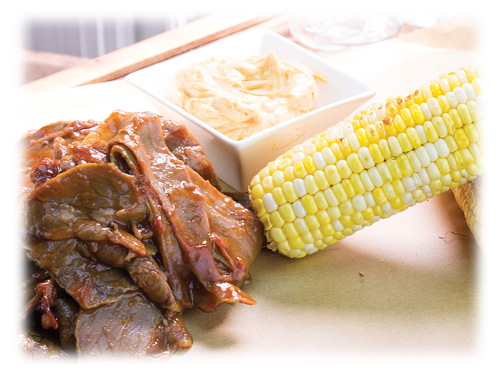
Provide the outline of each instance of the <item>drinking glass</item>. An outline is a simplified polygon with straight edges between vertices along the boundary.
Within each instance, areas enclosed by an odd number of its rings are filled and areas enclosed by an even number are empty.
[[[341,11],[334,13],[317,12],[313,13],[291,13],[289,19],[289,28],[292,35],[302,43],[310,47],[321,50],[335,50],[357,45],[372,43],[393,37],[399,34],[402,26],[402,21],[398,17],[394,15],[375,12],[354,12]]]
[[[429,27],[433,26],[437,23],[441,22],[454,17],[460,16],[465,13],[465,10],[402,10],[403,20],[413,26],[424,27]]]

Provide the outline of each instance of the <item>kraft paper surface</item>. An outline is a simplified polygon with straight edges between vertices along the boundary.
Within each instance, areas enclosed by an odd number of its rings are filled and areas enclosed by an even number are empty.
[[[383,220],[313,255],[300,259],[289,259],[269,250],[263,251],[251,269],[252,282],[242,288],[258,302],[255,306],[227,305],[210,314],[194,309],[186,312],[184,320],[194,339],[194,345],[189,351],[176,353],[165,366],[166,371],[172,366],[199,368],[204,363],[221,363],[224,370],[226,361],[247,361],[279,360],[288,363],[307,358],[323,358],[332,361],[335,368],[337,359],[352,355],[372,355],[381,353],[467,355],[475,350],[478,334],[477,278],[476,261],[481,254],[452,193],[448,192],[410,208],[396,216]],[[413,43],[413,35],[334,53],[318,53],[335,65],[366,80],[377,89],[377,96],[370,102],[383,100],[389,96],[406,93],[441,74],[455,70],[463,66],[483,62],[480,55],[475,49],[443,48],[423,44],[427,30],[419,30],[419,43]],[[183,122],[179,117],[161,104],[149,98],[123,80],[23,98],[19,106],[30,104],[30,108],[18,125],[21,132],[60,119],[88,119],[103,120],[113,109],[157,111],[166,117]],[[451,26],[446,35],[451,38]],[[437,34],[437,27],[429,31]]]

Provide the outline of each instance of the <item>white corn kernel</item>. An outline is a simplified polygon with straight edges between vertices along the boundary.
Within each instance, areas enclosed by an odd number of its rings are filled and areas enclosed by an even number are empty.
[[[297,178],[293,180],[293,186],[296,193],[299,197],[302,197],[307,194],[307,192],[304,179]]]
[[[355,195],[352,199],[352,204],[355,210],[360,212],[364,210],[367,206],[365,200],[366,199],[362,196],[364,195]]]
[[[383,181],[381,176],[380,173],[376,167],[373,167],[368,170],[368,173],[372,183],[376,186],[379,187],[383,185]]]
[[[471,83],[466,83],[462,85],[462,88],[468,99],[475,99],[477,95]]]
[[[434,162],[438,157],[439,156],[437,151],[433,143],[427,142],[424,146],[428,154],[431,161],[432,162]]]
[[[452,90],[459,104],[463,104],[467,102],[468,99],[466,94],[462,88],[457,87]]]
[[[393,211],[392,207],[389,202],[387,202],[381,206],[381,208],[384,214],[391,214]]]
[[[431,112],[427,104],[425,103],[421,103],[420,106],[424,115],[424,116],[426,120],[430,120],[433,117]]]
[[[434,144],[437,152],[440,157],[446,157],[448,156],[450,152],[448,147],[444,139],[443,138],[439,138]]]
[[[411,177],[403,177],[401,182],[402,182],[404,187],[406,191],[411,192],[415,190],[416,190],[417,187],[416,187],[414,179]]]
[[[306,210],[305,209],[302,204],[301,200],[296,200],[298,201],[293,202],[292,206],[296,216],[302,218],[306,216],[307,214]]]
[[[375,166],[375,163],[372,157],[368,148],[364,146],[359,148],[358,153],[360,159],[363,166],[367,169],[371,168],[371,167]]]
[[[300,161],[303,161],[304,157],[305,159],[305,154],[302,152],[297,152],[296,154],[295,152],[291,158],[291,159],[293,166],[296,162]]]
[[[416,149],[416,153],[422,165],[422,167],[427,167],[430,163],[431,161],[426,149],[422,146],[420,146],[420,147]]]
[[[374,199],[373,194],[371,192],[367,192],[364,194],[364,198],[367,206],[369,207],[373,207],[377,204],[376,203]]]
[[[315,165],[317,169],[322,170],[327,166],[327,164],[321,152],[315,152],[312,157]]]
[[[270,213],[275,211],[278,209],[278,205],[275,201],[271,193],[266,193],[263,197],[263,203],[266,210],[266,211]]]
[[[454,95],[452,91],[445,93],[445,97],[446,97],[449,103],[452,108],[456,108],[458,104],[458,102],[456,98],[455,93]]]
[[[424,129],[422,125],[417,125],[416,124],[415,129],[419,135],[420,139],[422,144],[425,144],[427,142],[427,138]]]

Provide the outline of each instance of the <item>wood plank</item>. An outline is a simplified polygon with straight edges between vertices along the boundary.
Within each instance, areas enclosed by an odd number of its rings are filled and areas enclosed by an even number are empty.
[[[132,45],[93,59],[85,64],[67,69],[21,86],[18,91],[21,94],[34,94],[59,89],[69,88],[88,84],[104,82],[119,78],[130,73],[208,43],[255,25],[277,16],[273,14],[259,14],[249,12],[245,13],[224,13],[207,16],[179,28],[168,31]]]

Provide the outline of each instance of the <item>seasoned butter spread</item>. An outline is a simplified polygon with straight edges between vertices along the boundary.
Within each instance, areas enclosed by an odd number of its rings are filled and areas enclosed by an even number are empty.
[[[254,56],[236,62],[225,56],[216,56],[206,60],[193,63],[191,66],[178,72],[176,76],[176,89],[173,102],[197,118],[234,140],[240,140],[275,125],[315,109],[315,103],[318,97],[317,78],[326,83],[326,77],[321,73],[314,71],[304,64],[288,61],[280,61],[272,53],[264,57]]]

